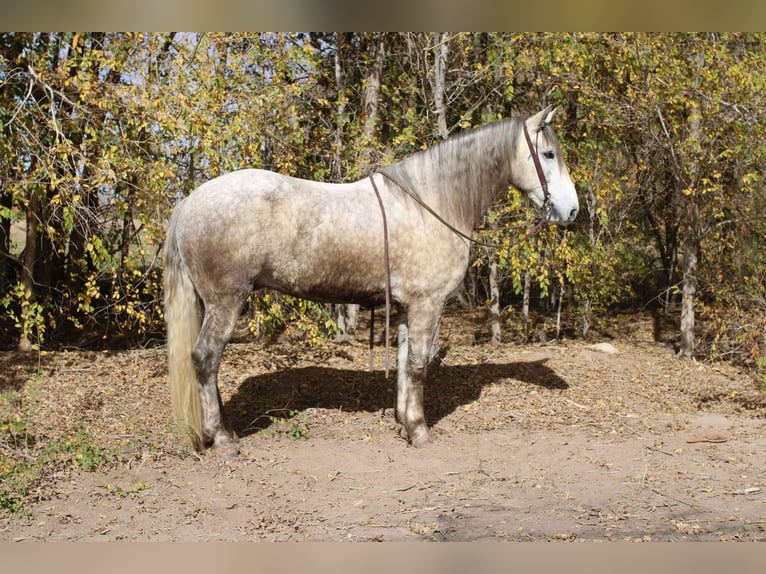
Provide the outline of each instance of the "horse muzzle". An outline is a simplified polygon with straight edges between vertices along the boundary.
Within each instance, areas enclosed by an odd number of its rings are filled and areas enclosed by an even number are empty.
[[[555,214],[555,218],[551,219],[552,222],[562,225],[568,225],[572,223],[576,218],[579,211],[579,206],[575,204],[575,206],[564,209],[564,214],[558,213]]]

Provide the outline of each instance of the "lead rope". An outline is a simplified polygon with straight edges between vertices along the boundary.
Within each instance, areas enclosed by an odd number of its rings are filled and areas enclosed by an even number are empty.
[[[385,367],[385,374],[386,380],[389,376],[390,359],[389,352],[390,307],[390,295],[391,291],[390,274],[389,247],[389,239],[386,213],[382,199],[374,179],[374,174],[369,177],[372,184],[381,212],[383,224],[384,239],[385,279],[385,310],[386,314],[385,329],[385,354],[386,358]],[[372,372],[374,364],[373,354],[374,332],[374,305],[371,309],[370,332],[369,351],[370,349],[370,372]]]
[[[490,248],[494,247],[493,245],[481,242],[462,232],[442,218],[437,212],[411,191],[403,183],[393,176],[383,171],[381,171],[376,173],[378,173],[388,179],[396,185],[436,219],[455,234],[471,243]]]

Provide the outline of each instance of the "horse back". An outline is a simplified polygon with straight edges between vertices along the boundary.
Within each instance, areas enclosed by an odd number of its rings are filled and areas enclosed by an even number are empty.
[[[201,291],[240,290],[264,287],[323,302],[378,304],[384,300],[385,272],[384,238],[381,211],[371,187],[366,180],[349,184],[329,184],[297,179],[262,170],[242,170],[211,180],[192,193],[184,202],[182,221],[178,222],[179,241],[185,260],[194,262],[195,269],[189,270],[197,277]],[[439,282],[454,283],[462,279],[467,261],[467,248],[448,233],[434,233],[423,214],[388,196],[385,202],[389,228],[389,251],[393,291],[402,299],[408,290],[440,289]]]

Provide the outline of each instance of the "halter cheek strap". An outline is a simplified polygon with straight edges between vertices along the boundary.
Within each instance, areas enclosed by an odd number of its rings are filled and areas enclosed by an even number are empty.
[[[544,217],[548,215],[547,211],[550,209],[550,195],[548,183],[546,177],[539,159],[536,146],[533,145],[528,131],[526,119],[522,123],[524,135],[533,160],[534,165],[543,191],[543,204],[542,206]]]

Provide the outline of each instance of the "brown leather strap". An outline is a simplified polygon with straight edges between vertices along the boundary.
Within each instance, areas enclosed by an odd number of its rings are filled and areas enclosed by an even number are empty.
[[[401,182],[393,176],[383,171],[377,172],[388,179],[400,188],[424,209],[455,234],[472,243],[482,246],[491,248],[495,246],[490,244],[481,242],[462,232],[442,218],[437,212],[411,191]]]
[[[386,311],[385,334],[385,350],[386,356],[385,375],[388,379],[390,366],[389,353],[390,306],[391,289],[390,276],[389,243],[389,239],[387,219],[385,210],[380,193],[375,182],[374,174],[370,176],[370,180],[380,207],[383,222],[384,240],[385,282],[385,305]],[[374,306],[371,314],[370,339],[370,372],[373,368],[373,338],[374,316]]]
[[[550,203],[550,195],[548,187],[548,183],[539,159],[536,146],[533,146],[528,130],[526,120],[522,122],[524,135],[540,182],[542,187],[544,200],[543,203],[543,212],[545,216]]]

